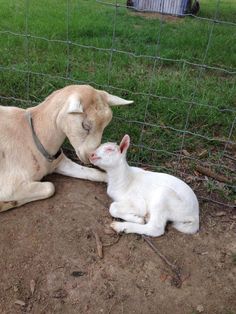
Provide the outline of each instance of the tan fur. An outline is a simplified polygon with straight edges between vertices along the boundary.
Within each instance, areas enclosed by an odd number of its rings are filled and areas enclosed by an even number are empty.
[[[11,201],[7,202],[0,202],[0,212],[7,211],[7,210],[17,206],[17,202],[15,201]]]
[[[50,173],[55,172],[79,178],[102,181],[106,181],[105,174],[95,169],[86,168],[72,162],[62,154],[54,162],[49,162],[39,151],[34,143],[31,130],[28,122],[26,118],[26,110],[14,107],[6,107],[0,106],[0,212],[23,204],[32,201],[49,197],[54,193],[54,188],[51,182],[38,182],[46,175]],[[37,106],[27,109],[31,114],[35,131],[37,135],[47,152],[52,155],[56,154],[67,136],[78,156],[83,162],[88,162],[88,155],[100,145],[102,134],[104,129],[111,120],[112,113],[108,103],[113,96],[103,91],[99,91],[87,85],[71,85],[54,92],[45,99],[42,103]],[[75,102],[82,104],[83,111],[79,113],[67,113],[72,97]],[[91,126],[89,133],[83,127],[84,124]],[[128,102],[119,98],[122,105]]]

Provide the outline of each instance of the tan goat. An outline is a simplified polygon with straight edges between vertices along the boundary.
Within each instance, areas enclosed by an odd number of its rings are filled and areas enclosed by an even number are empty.
[[[64,155],[60,148],[66,137],[68,138],[80,160],[87,163],[89,154],[97,148],[100,144],[104,128],[108,125],[112,118],[112,112],[109,106],[118,105],[124,105],[132,103],[116,96],[111,95],[104,91],[99,91],[88,85],[72,85],[56,91],[50,95],[39,105],[25,110],[21,108],[0,106],[0,212],[5,211],[11,208],[20,206],[26,203],[37,200],[47,198],[54,194],[55,188],[51,182],[39,182],[46,175],[53,172],[77,178],[98,181],[106,181],[106,174],[95,169],[84,167],[73,162]]]

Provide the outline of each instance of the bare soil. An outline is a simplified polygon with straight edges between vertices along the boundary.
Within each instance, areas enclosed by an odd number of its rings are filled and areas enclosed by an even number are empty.
[[[1,271],[0,290],[0,314],[32,313],[59,314],[108,313],[163,314],[174,313],[189,314],[200,313],[229,314],[236,313],[236,219],[233,209],[219,207],[219,205],[210,203],[201,203],[201,228],[199,233],[193,236],[182,234],[169,226],[164,236],[151,239],[153,244],[173,263],[178,264],[181,282],[176,282],[176,276],[166,263],[160,258],[141,236],[133,235],[115,235],[110,233],[108,227],[112,220],[108,212],[110,201],[106,194],[106,184],[94,183],[51,174],[47,179],[56,185],[56,194],[52,198],[42,201],[38,201],[4,213],[0,215],[0,267]],[[99,257],[94,233],[98,235],[103,245],[103,258]]]

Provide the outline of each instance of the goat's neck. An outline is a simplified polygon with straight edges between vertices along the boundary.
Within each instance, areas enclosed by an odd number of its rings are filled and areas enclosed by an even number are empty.
[[[65,139],[65,135],[57,126],[57,117],[62,106],[57,104],[57,103],[52,97],[37,106],[29,109],[31,113],[34,129],[40,141],[48,153],[54,155],[59,150]]]
[[[120,161],[120,162],[117,166],[107,171],[108,179],[108,188],[111,188],[115,190],[126,190],[132,180],[132,172],[130,167],[125,159],[124,159]]]

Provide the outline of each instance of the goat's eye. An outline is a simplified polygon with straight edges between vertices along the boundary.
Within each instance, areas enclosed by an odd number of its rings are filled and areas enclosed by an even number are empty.
[[[89,133],[89,132],[91,128],[90,124],[87,123],[83,121],[82,124],[83,129]]]

